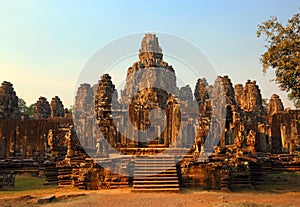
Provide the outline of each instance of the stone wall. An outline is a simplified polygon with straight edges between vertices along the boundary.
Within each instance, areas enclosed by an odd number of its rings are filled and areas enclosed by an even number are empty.
[[[275,113],[269,117],[269,121],[268,123],[270,126],[269,134],[271,141],[272,148],[272,152],[277,153],[293,153],[294,151],[295,150],[300,151],[300,116],[300,110],[285,110],[287,111],[283,111],[276,113]]]
[[[43,159],[45,155],[45,146],[47,143],[47,139],[48,133],[51,128],[55,133],[58,129],[60,124],[67,123],[72,123],[72,120],[68,119],[58,119],[48,120],[44,119],[36,120],[26,120],[22,121],[12,120],[5,120],[1,119],[0,122],[0,157],[5,158],[13,157],[24,158],[31,158],[35,156],[38,156]]]
[[[221,174],[221,169],[222,163],[213,163],[209,164],[199,163],[190,163],[189,165],[181,166],[181,182],[182,187],[194,188],[210,190],[220,190]]]

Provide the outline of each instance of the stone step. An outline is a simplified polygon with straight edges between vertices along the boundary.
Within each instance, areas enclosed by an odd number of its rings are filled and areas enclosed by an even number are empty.
[[[163,180],[167,180],[165,181],[170,180],[178,180],[176,176],[168,176],[170,177],[162,176],[150,176],[146,177],[148,181],[156,180],[158,181]],[[136,181],[142,180],[143,181],[145,180],[145,176],[135,176],[134,179]]]
[[[133,184],[133,192],[179,192],[180,189],[175,161],[174,157],[169,156],[155,157],[151,157],[138,157],[135,161],[134,177]]]
[[[147,174],[143,175],[134,175],[134,180],[170,180],[171,178],[174,179],[178,179],[177,175],[176,174],[164,175],[159,176],[152,174]],[[154,179],[155,178],[157,179]]]
[[[128,188],[128,185],[110,185],[109,189],[117,189],[124,188]]]
[[[166,184],[162,183],[160,184],[151,184],[137,185],[133,185],[133,188],[137,189],[142,188],[174,188],[172,187],[177,188],[179,188],[179,184]]]
[[[132,183],[135,185],[137,184],[141,185],[154,184],[178,184],[179,182],[179,181],[175,179],[173,180],[136,180]]]
[[[152,164],[150,163],[155,164],[166,164],[175,165],[175,164],[174,160],[158,160],[160,161],[152,160],[137,160],[136,159],[135,164]]]
[[[159,161],[153,160],[137,160],[136,159],[135,164],[152,164],[150,163],[157,164],[166,164],[175,165],[175,163],[174,159],[172,160],[157,160]]]
[[[132,189],[131,192],[138,193],[148,193],[146,192],[156,193],[156,192],[158,193],[163,192],[174,193],[178,193],[180,192],[180,188],[155,188],[157,189],[153,188],[149,189],[150,188],[146,188],[144,189]]]
[[[134,169],[136,173],[137,172],[142,171],[142,172],[146,171],[153,172],[151,171],[156,171],[160,173],[168,172],[167,173],[173,172],[177,172],[176,168],[175,167],[173,168],[169,168],[153,167],[139,167]]]
[[[122,188],[126,188],[130,185],[129,184],[128,182],[109,182],[109,188],[112,189]]]
[[[134,175],[135,176],[145,176],[143,177],[152,176],[168,176],[166,177],[173,176],[177,176],[177,172],[176,171],[172,172],[167,172],[169,173],[165,172],[163,173],[159,171],[140,171],[136,172],[135,170]]]
[[[163,188],[173,189],[171,188],[179,189],[179,185],[177,184],[170,184],[166,185],[133,185],[133,189],[139,190],[142,189],[140,190],[149,189],[165,189]]]
[[[135,158],[137,159],[135,160],[171,160],[173,159],[174,161],[174,156],[140,156]]]
[[[158,166],[152,165],[148,166],[147,165],[143,166],[137,166],[136,165],[135,170],[150,170],[155,169],[159,170],[160,169],[164,171],[170,170],[174,170],[175,169],[176,171],[176,167],[174,166]]]
[[[134,169],[148,169],[155,168],[168,170],[169,169],[173,169],[175,168],[176,170],[176,166],[175,165],[171,166],[172,165],[166,165],[152,164],[146,165],[148,164],[145,164],[141,165],[136,165]]]
[[[148,172],[154,174],[152,173],[160,174],[164,174],[164,173],[166,174],[177,173],[177,170],[175,169],[171,169],[155,168],[138,168],[140,169],[135,169],[134,172],[134,174],[136,174]]]

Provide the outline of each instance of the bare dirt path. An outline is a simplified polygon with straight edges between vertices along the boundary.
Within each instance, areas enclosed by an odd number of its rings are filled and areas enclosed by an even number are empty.
[[[16,198],[16,195],[6,195],[5,197],[1,196],[0,201],[0,206],[10,207],[17,206],[42,206],[49,207],[53,206],[58,207],[91,207],[95,206],[112,207],[138,207],[149,206],[182,207],[190,207],[199,206],[203,207],[214,206],[225,207],[229,206],[238,207],[269,207],[273,206],[280,207],[295,207],[300,206],[300,192],[286,192],[282,193],[272,192],[234,192],[229,193],[208,191],[202,191],[187,189],[183,190],[183,192],[178,194],[174,193],[131,193],[130,189],[103,190],[95,191],[81,191],[70,188],[56,188],[47,193],[46,191],[40,192],[35,191],[31,193],[29,190],[26,195],[22,195]],[[57,199],[51,203],[45,204],[37,204],[38,198],[51,195],[55,195]]]

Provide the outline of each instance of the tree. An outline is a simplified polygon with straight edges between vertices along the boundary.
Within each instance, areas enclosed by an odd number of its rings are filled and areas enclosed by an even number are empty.
[[[18,107],[20,111],[20,112],[25,113],[25,112],[27,108],[26,103],[22,98],[18,98]]]
[[[70,105],[69,109],[68,107],[68,112],[70,115],[73,111],[73,105]]]
[[[290,94],[292,93],[288,94],[289,101],[290,99],[294,104],[294,105],[297,109],[300,108],[300,99],[298,99],[292,96],[294,95]]]
[[[27,114],[27,115],[31,117],[33,116],[34,104],[32,104],[28,107],[27,105],[26,107],[26,103],[22,98],[18,98],[18,107],[21,113]]]
[[[32,117],[34,113],[34,105],[36,104],[31,104],[30,106],[26,108],[25,113],[26,114],[30,116],[28,117]]]
[[[268,105],[268,99],[267,98],[263,98],[262,100],[262,104],[266,109]]]
[[[266,73],[267,68],[271,68],[275,69],[275,82],[279,85],[280,89],[289,92],[289,97],[296,103],[300,98],[300,13],[297,13],[291,18],[285,26],[278,22],[277,17],[272,17],[258,26],[257,37],[265,36],[267,44],[265,46],[268,50],[262,54],[260,60],[263,66],[263,72]]]

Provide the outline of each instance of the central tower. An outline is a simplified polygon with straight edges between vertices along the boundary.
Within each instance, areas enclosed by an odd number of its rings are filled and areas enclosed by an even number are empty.
[[[141,44],[141,48],[139,51],[139,59],[142,64],[146,67],[159,67],[162,61],[163,57],[162,50],[160,46],[159,47],[158,39],[155,34],[145,34],[145,36],[142,41]]]
[[[145,147],[151,144],[161,144],[167,146],[173,141],[178,133],[178,128],[180,124],[180,116],[174,114],[170,116],[169,109],[174,111],[173,107],[178,108],[175,110],[179,110],[179,105],[174,98],[178,95],[179,90],[176,84],[176,78],[174,70],[168,63],[163,61],[163,54],[157,38],[155,34],[146,34],[142,40],[141,47],[139,50],[139,61],[134,63],[131,67],[128,68],[125,87],[121,92],[121,105],[128,110],[130,125],[124,130],[126,131],[125,136],[133,141],[132,142],[139,146]]]
[[[179,90],[176,84],[176,78],[174,70],[169,64],[163,61],[163,54],[157,38],[155,34],[147,34],[143,37],[139,51],[139,61],[135,62],[128,68],[126,78],[126,83],[123,90],[121,90],[120,101],[117,100],[117,93],[114,84],[112,83],[111,78],[108,74],[104,74],[99,82],[95,98],[95,106],[99,128],[110,146],[117,148],[142,148],[151,146],[164,147],[168,147],[175,141],[179,131],[181,121],[180,110],[180,105],[177,100]]]

